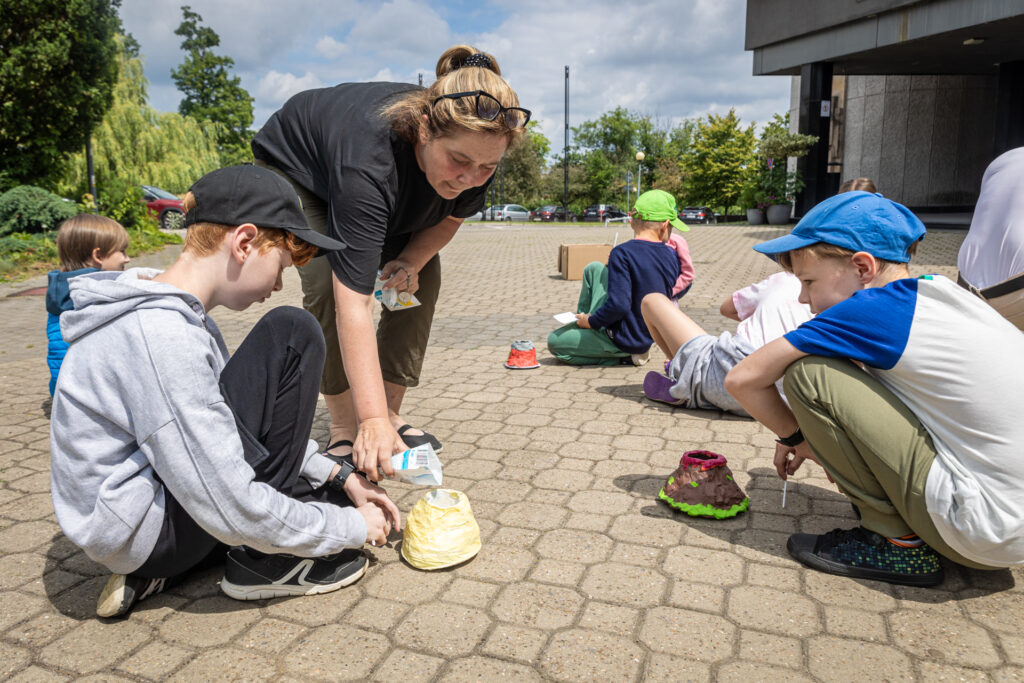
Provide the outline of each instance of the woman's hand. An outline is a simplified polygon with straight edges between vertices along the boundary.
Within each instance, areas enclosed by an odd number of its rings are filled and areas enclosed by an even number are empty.
[[[576,313],[576,323],[580,328],[587,329],[591,329],[589,321],[589,314],[583,313]]]
[[[418,289],[418,269],[409,261],[401,258],[397,258],[384,264],[381,270],[381,279],[385,280],[384,288],[407,292],[413,295]]]
[[[390,477],[394,475],[391,459],[392,454],[405,450],[405,445],[388,418],[368,418],[360,422],[353,449],[353,463],[358,470],[365,473],[370,480],[376,482],[382,478],[379,470],[383,470],[384,475]]]
[[[396,531],[401,531],[401,516],[399,510],[395,504],[389,497],[384,489],[370,482],[359,474],[353,473],[345,481],[344,489],[347,496],[357,508],[369,504],[375,505],[381,509],[389,525]]]

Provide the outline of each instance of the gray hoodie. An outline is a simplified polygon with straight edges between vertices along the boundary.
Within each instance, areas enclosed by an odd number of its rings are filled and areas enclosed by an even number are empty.
[[[157,270],[133,269],[125,272],[98,272],[71,280],[71,297],[76,308],[61,315],[61,331],[70,346],[54,394],[51,423],[51,490],[57,519],[66,536],[95,560],[117,574],[132,572],[147,560],[158,538],[164,515],[165,490],[172,494],[204,530],[228,545],[246,545],[260,551],[314,557],[364,545],[367,532],[363,518],[355,508],[297,501],[254,479],[254,472],[245,460],[234,417],[221,394],[218,379],[229,357],[223,338],[197,298],[170,285],[151,281]],[[324,483],[334,463],[318,453],[313,441],[309,442],[301,474],[315,486]]]

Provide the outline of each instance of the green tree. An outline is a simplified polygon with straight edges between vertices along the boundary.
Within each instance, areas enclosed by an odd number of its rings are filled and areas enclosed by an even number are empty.
[[[638,163],[635,157],[637,152],[644,152],[643,171],[643,188],[649,189],[657,180],[662,158],[668,151],[668,134],[666,130],[659,128],[649,116],[631,112],[622,106],[601,115],[596,121],[588,121],[573,129],[576,149],[580,152],[587,186],[586,199],[587,203],[624,202],[626,173],[637,173]]]
[[[698,121],[694,127],[691,153],[687,158],[687,169],[689,173],[687,199],[695,203],[702,203],[725,212],[736,204],[742,189],[745,170],[752,161],[755,144],[754,124],[742,128],[735,110],[731,109],[726,116],[711,114],[706,119]]]
[[[1,0],[0,5],[0,167],[4,176],[0,181],[7,186],[23,183],[47,185],[66,153],[83,148],[90,133],[104,116],[117,75],[116,58],[117,49],[112,38],[121,25],[116,12],[121,0]]]
[[[696,125],[693,121],[686,119],[668,132],[665,140],[663,152],[657,159],[653,174],[652,188],[665,190],[675,197],[680,206],[688,203],[689,185],[690,172],[688,168],[688,159],[692,151],[693,136]]]
[[[172,78],[184,97],[179,106],[179,114],[201,121],[211,121],[220,125],[218,137],[222,160],[226,165],[251,160],[249,142],[253,134],[250,129],[253,119],[253,99],[241,85],[239,77],[229,75],[234,62],[230,57],[215,54],[211,49],[219,45],[219,37],[213,29],[202,25],[202,17],[187,6],[182,6],[183,20],[174,34],[184,37],[180,47],[187,53],[184,62],[171,72]]]
[[[507,152],[502,162],[504,176],[506,201],[530,207],[534,207],[542,203],[542,181],[545,168],[545,159],[550,150],[550,142],[539,130],[532,121],[524,138]]]
[[[158,112],[148,105],[147,82],[140,59],[131,57],[131,45],[118,56],[118,77],[110,108],[93,135],[95,168],[99,194],[103,199],[105,190],[122,183],[155,185],[176,193],[184,193],[194,181],[204,174],[222,165],[217,146],[217,125],[192,119],[179,114]],[[69,196],[80,196],[87,191],[86,164],[84,154],[80,152],[71,157],[57,183],[58,191]],[[121,38],[116,38],[114,44],[121,44]]]

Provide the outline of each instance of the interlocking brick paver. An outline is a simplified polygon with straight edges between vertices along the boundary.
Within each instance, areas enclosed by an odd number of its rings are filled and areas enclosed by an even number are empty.
[[[471,562],[436,572],[417,571],[400,559],[401,534],[384,547],[366,550],[373,559],[361,583],[329,595],[236,604],[219,592],[220,569],[207,570],[140,604],[126,621],[99,621],[92,615],[106,572],[63,537],[56,525],[49,493],[48,406],[42,297],[3,297],[43,281],[0,286],[0,481],[0,678],[15,680],[213,680],[218,679],[448,681],[507,679],[614,681],[807,680],[1022,680],[1024,672],[1024,570],[979,572],[947,565],[947,580],[937,589],[916,589],[818,574],[794,562],[784,548],[789,534],[856,524],[848,503],[816,468],[807,465],[789,481],[786,509],[781,507],[781,484],[771,464],[775,436],[753,421],[712,411],[676,409],[643,399],[643,375],[665,362],[656,349],[648,367],[575,368],[558,364],[547,354],[543,340],[556,325],[549,315],[574,305],[580,284],[551,277],[558,243],[611,241],[617,229],[601,227],[488,227],[464,227],[445,251],[445,277],[420,386],[408,392],[403,414],[444,440],[445,485],[467,492],[481,530],[482,550]],[[717,313],[728,293],[774,271],[773,263],[749,249],[753,243],[782,233],[777,227],[697,226],[688,235],[698,279],[681,306],[712,333],[736,328]],[[658,492],[686,449],[721,451],[752,501],[749,513],[723,521],[683,516],[656,500]],[[964,233],[932,231],[911,271],[955,274],[956,252]],[[214,311],[229,346],[235,348],[267,305],[242,312]],[[534,339],[542,368],[511,373],[501,366],[515,338]],[[270,305],[302,303],[297,274],[291,269]],[[387,487],[405,515],[424,489],[393,483]],[[314,419],[313,438],[326,442],[328,419],[322,402]],[[171,249],[136,261],[162,267],[175,256]]]
[[[575,629],[556,634],[551,640],[540,660],[540,669],[557,680],[587,682],[598,680],[631,680],[640,670],[644,654],[643,650],[629,639],[595,631]]]

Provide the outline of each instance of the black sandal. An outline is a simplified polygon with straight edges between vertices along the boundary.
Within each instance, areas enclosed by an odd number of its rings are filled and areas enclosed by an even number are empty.
[[[425,432],[420,435],[407,435],[404,433],[413,428],[410,424],[405,424],[396,430],[401,437],[404,443],[410,448],[415,448],[418,446],[429,443],[436,453],[440,453],[443,448],[442,444],[432,435]]]
[[[353,442],[348,440],[339,440],[329,445],[324,451],[328,452],[337,447],[342,447],[346,446],[351,448],[355,448]]]

